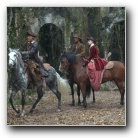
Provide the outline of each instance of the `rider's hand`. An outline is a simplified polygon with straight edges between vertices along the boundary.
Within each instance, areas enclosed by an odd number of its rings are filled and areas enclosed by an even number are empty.
[[[87,60],[85,60],[82,65],[83,67],[88,66],[86,65],[90,62]]]
[[[28,51],[24,51],[20,53],[23,55],[28,54]]]
[[[85,62],[83,62],[82,67],[85,67],[86,66]]]

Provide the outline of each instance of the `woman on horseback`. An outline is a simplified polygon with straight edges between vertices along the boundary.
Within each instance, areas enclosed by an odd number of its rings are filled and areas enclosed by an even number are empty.
[[[95,39],[92,37],[88,37],[87,40],[88,40],[88,44],[90,47],[89,51],[89,55],[85,60],[84,66],[85,66],[92,60],[94,60],[95,64],[96,71],[97,70],[102,70],[104,67],[108,62],[104,59],[100,58],[98,54],[99,54],[99,50],[95,43]]]
[[[102,75],[104,67],[108,62],[107,60],[106,62],[106,60],[99,57],[98,52],[99,54],[99,49],[97,47],[95,43],[95,41],[93,37],[88,37],[87,40],[88,40],[88,44],[90,47],[89,51],[89,55],[88,57],[84,59],[84,63],[83,66],[84,68],[87,64],[88,65],[87,72],[88,75],[91,83],[91,85],[95,91],[96,91],[100,90],[100,86],[102,78]]]

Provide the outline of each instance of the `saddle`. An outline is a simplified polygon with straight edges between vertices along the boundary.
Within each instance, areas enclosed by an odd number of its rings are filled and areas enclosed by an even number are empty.
[[[26,67],[26,71],[28,72],[29,76],[29,80],[30,84],[33,83],[35,83],[31,85],[37,84],[38,86],[41,85],[42,81],[41,83],[41,74],[43,76],[47,76],[47,73],[44,71],[47,70],[47,71],[51,68],[50,64],[46,63],[43,64],[45,68],[45,70],[38,65],[35,61],[32,60],[26,61],[27,66]]]
[[[25,62],[27,63],[27,66],[28,64],[31,69],[35,69],[35,70],[39,71],[40,66],[34,61],[33,60]],[[46,63],[43,63],[44,66],[47,71],[51,68],[50,64]]]
[[[108,70],[112,68],[113,68],[114,64],[114,62],[110,61],[104,66],[104,69],[108,69]]]
[[[98,71],[94,70],[95,67],[93,66],[93,68],[94,69],[91,68],[92,67],[91,65],[90,67],[91,69],[89,71],[89,67],[87,65],[86,69],[86,72],[89,77],[91,85],[92,85],[93,89],[97,91],[98,90],[100,89],[100,85],[102,82],[102,78],[108,78],[109,74],[108,75],[109,69],[112,69],[114,65],[114,62],[112,61],[110,61],[106,64],[108,65],[105,65],[103,70]],[[93,70],[92,74],[91,74],[92,69]],[[93,80],[94,75],[95,77]]]
[[[42,77],[48,77],[48,70],[51,68],[50,64],[46,63],[43,64],[44,68],[39,68],[40,74],[41,72]]]
[[[43,64],[46,70],[49,70],[51,68],[50,64],[46,63]]]

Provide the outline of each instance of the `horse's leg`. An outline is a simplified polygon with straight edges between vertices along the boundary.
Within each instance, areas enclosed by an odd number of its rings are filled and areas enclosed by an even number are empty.
[[[94,89],[92,87],[93,97],[93,103],[95,103],[95,96]]]
[[[83,107],[86,108],[87,107],[86,96],[86,85],[82,82],[80,85],[81,93],[82,91],[83,101]]]
[[[68,84],[70,85],[72,98],[72,103],[69,105],[74,106],[75,106],[75,102],[74,95],[73,83]]]
[[[22,90],[22,94],[21,92],[22,96],[22,102],[21,100],[22,107],[22,111],[21,116],[24,116],[25,112],[24,108],[25,104],[25,90]]]
[[[83,108],[86,108],[87,107],[86,96],[87,95],[83,95]]]
[[[115,80],[115,82],[119,89],[121,96],[120,104],[123,105],[124,105],[124,92],[125,94],[124,82],[123,81]]]
[[[47,85],[51,91],[55,94],[58,100],[58,111],[61,111],[61,94],[58,90],[55,84],[54,85],[54,81],[53,83],[47,83]]]
[[[42,86],[40,86],[37,88],[37,92],[38,96],[37,99],[30,110],[30,113],[34,113],[33,112],[36,106],[40,100],[43,96],[44,92],[42,90]]]
[[[16,91],[13,90],[10,96],[9,100],[11,105],[13,109],[14,111],[15,109],[15,112],[19,114],[20,112],[20,110],[15,108],[13,101],[14,98],[16,94]]]
[[[78,105],[81,105],[80,96],[80,89],[79,85],[77,85],[77,89],[78,101]]]

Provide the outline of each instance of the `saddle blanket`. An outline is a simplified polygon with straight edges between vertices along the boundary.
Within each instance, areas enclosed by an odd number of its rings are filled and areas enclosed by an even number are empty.
[[[104,69],[109,69],[113,68],[114,64],[114,62],[110,61],[104,66]]]

